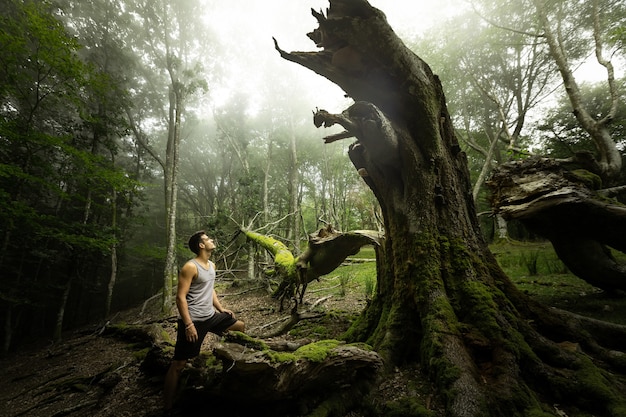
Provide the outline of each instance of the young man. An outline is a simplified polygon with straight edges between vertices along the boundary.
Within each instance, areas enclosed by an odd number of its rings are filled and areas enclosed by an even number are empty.
[[[222,307],[215,291],[214,286],[216,273],[215,266],[209,259],[216,246],[212,239],[208,237],[204,231],[198,231],[191,236],[188,243],[190,250],[196,254],[195,258],[185,263],[180,271],[177,289],[176,302],[179,314],[176,346],[173,361],[165,377],[164,392],[164,404],[166,412],[172,408],[177,387],[181,372],[188,360],[198,355],[204,338],[208,332],[220,335],[229,330],[244,331],[245,327],[242,321],[235,319],[233,312]]]

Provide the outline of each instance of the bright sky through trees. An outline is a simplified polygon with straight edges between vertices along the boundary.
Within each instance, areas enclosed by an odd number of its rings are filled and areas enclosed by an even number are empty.
[[[208,25],[213,28],[226,50],[222,58],[227,76],[221,87],[213,89],[212,99],[217,106],[236,90],[256,91],[262,98],[264,87],[270,80],[305,84],[309,86],[309,91],[315,92],[315,105],[338,110],[342,107],[343,93],[338,87],[323,78],[300,66],[290,65],[280,58],[274,48],[272,37],[276,38],[282,48],[288,51],[314,51],[316,45],[305,35],[318,26],[309,9],[324,10],[329,6],[328,0],[274,0],[268,1],[230,0],[228,1],[215,1],[207,10],[206,20]],[[467,6],[466,0],[419,1],[411,0],[370,0],[372,5],[384,11],[389,22],[396,32],[407,37],[424,31],[450,13],[458,12]],[[275,74],[285,74],[284,78]]]
[[[333,111],[340,111],[347,106],[342,91],[334,84],[302,67],[286,63],[274,49],[272,37],[276,38],[281,48],[287,51],[315,51],[315,44],[305,35],[318,26],[309,9],[324,10],[329,6],[329,0],[270,0],[266,1],[236,0],[223,1],[207,0],[206,21],[222,45],[218,54],[224,72],[220,81],[211,85],[211,96],[212,106],[220,106],[237,92],[242,92],[251,99],[249,112],[253,114],[272,96],[304,91],[311,102],[303,107],[318,107]],[[467,0],[442,0],[436,1],[416,0],[370,0],[371,4],[384,12],[390,24],[399,35],[407,40],[425,32],[434,25],[441,25],[450,17],[468,10],[472,7]],[[597,63],[593,62],[576,70],[576,76],[589,81],[597,81],[606,78],[606,72]]]

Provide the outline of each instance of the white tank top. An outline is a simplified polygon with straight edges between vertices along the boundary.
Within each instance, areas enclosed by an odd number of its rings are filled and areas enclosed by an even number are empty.
[[[192,320],[197,321],[205,320],[212,317],[215,313],[215,309],[213,305],[213,295],[216,272],[213,263],[209,261],[209,269],[206,269],[202,266],[194,259],[192,259],[197,268],[197,275],[192,281],[188,293],[186,297],[188,305],[188,309]]]

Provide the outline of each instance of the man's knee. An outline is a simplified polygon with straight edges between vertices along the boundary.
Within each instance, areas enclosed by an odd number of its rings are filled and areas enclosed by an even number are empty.
[[[173,360],[170,365],[169,371],[177,373],[180,373],[185,366],[187,361],[185,360]]]
[[[229,327],[228,330],[238,331],[242,332],[245,331],[245,323],[239,320],[237,320],[234,324]]]

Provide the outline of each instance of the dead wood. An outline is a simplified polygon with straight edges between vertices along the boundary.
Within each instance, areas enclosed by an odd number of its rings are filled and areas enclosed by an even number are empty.
[[[610,291],[626,289],[626,266],[615,259],[610,249],[626,252],[626,207],[615,200],[609,199],[599,189],[600,177],[585,169],[573,169],[561,162],[545,158],[532,158],[500,165],[487,183],[491,190],[494,212],[501,214],[505,220],[518,220],[535,233],[550,240],[557,254],[571,272],[594,286]]]
[[[301,304],[308,284],[324,275],[328,274],[341,265],[348,256],[358,253],[361,247],[368,245],[378,246],[383,238],[382,233],[375,231],[359,230],[347,232],[341,232],[334,229],[331,224],[309,235],[308,248],[296,259],[284,243],[272,238],[252,231],[241,230],[247,237],[266,249],[273,255],[277,271],[281,277],[281,281],[273,296],[281,301],[280,309],[283,309],[285,300],[294,300],[296,305]]]
[[[271,338],[280,336],[285,334],[289,332],[296,325],[300,322],[304,320],[310,320],[319,318],[324,317],[325,313],[321,312],[301,312],[297,311],[297,304],[292,310],[292,312],[288,319],[286,323],[279,328],[269,333],[264,334],[260,335],[255,335],[256,337],[265,338]],[[287,319],[285,318],[280,320],[283,321]]]
[[[221,394],[228,398],[235,395],[239,402],[249,403],[250,407],[258,410],[268,407],[276,407],[284,413],[305,406],[309,408],[336,392],[356,394],[365,391],[377,382],[382,363],[380,356],[374,352],[355,345],[342,344],[336,341],[323,341],[302,346],[291,353],[285,353],[278,355],[271,350],[260,350],[233,343],[219,343],[213,352],[223,363],[224,372],[221,383]],[[255,381],[254,385],[248,382]]]

